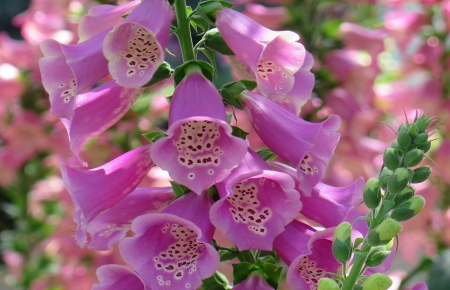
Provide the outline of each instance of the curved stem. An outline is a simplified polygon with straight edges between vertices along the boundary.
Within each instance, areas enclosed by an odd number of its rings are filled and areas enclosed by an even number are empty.
[[[175,0],[175,6],[176,16],[178,28],[176,34],[178,38],[181,49],[183,60],[185,62],[196,59],[193,48],[193,44],[191,36],[190,27],[190,21],[188,18],[186,11],[186,0]]]
[[[362,269],[364,265],[371,247],[365,242],[364,243],[361,249],[361,253],[366,253],[356,258],[352,266],[352,268],[349,274],[345,280],[343,284],[342,290],[352,290],[358,279],[361,273],[361,269]]]

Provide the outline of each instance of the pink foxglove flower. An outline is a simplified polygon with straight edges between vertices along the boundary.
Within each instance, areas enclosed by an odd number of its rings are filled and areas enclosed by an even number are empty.
[[[208,243],[199,242],[202,235],[201,230],[191,222],[170,214],[161,213],[140,216],[133,221],[132,228],[136,235],[134,237],[126,238],[119,244],[121,254],[125,261],[136,271],[147,286],[152,289],[196,289],[202,284],[202,280],[214,274],[219,264],[219,257],[217,251]]]
[[[149,152],[150,144],[130,151],[107,163],[99,167],[88,170],[79,170],[68,167],[63,164],[61,168],[64,184],[71,196],[76,208],[75,220],[78,224],[78,228],[76,236],[78,245],[84,246],[87,242],[86,229],[88,225],[96,216],[118,203],[133,191],[148,172],[153,165]]]
[[[78,32],[80,40],[83,41],[92,37],[106,30],[108,30],[123,21],[123,16],[128,14],[142,1],[138,0],[134,0],[119,6],[106,4],[93,6],[81,19],[78,28]]]
[[[91,290],[150,290],[150,288],[145,286],[140,277],[133,271],[123,266],[111,264],[102,266],[97,269],[96,273],[99,279],[99,284],[94,284]]]
[[[284,227],[296,217],[302,206],[298,193],[294,188],[295,183],[291,177],[287,174],[270,170],[269,166],[255,153],[250,150],[240,164],[222,183],[217,185],[221,199],[212,206],[210,213],[211,220],[214,225],[225,232],[225,236],[238,247],[240,251],[251,249],[264,250],[271,250],[274,238],[284,231]]]
[[[243,281],[239,283],[233,287],[233,290],[273,290],[274,288],[266,282],[263,275],[259,273],[255,272],[256,273],[253,273]]]
[[[295,102],[295,98],[290,98],[286,97],[293,89],[294,83],[298,81],[294,76],[302,67],[305,61],[305,50],[302,44],[296,42],[299,38],[298,34],[288,31],[277,32],[268,29],[242,14],[233,10],[223,7],[217,15],[216,25],[228,45],[235,54],[237,59],[234,59],[234,64],[238,61],[242,62],[240,70],[253,77],[258,84],[258,88],[262,95],[285,102]],[[307,77],[306,86],[311,87],[310,81],[314,79],[312,74]],[[296,104],[292,107],[299,107]]]
[[[124,21],[117,25],[108,33],[103,44],[103,52],[108,61],[109,70],[114,79],[119,85],[129,88],[134,88],[143,86],[150,80],[157,69],[164,59],[164,49],[167,43],[169,36],[169,31],[173,14],[172,9],[168,1],[164,0],[143,0],[125,19]]]
[[[248,115],[257,134],[270,149],[297,168],[297,175],[300,182],[300,189],[307,195],[311,192],[312,188],[324,177],[326,168],[336,146],[340,136],[336,131],[340,124],[340,118],[335,115],[330,116],[328,119],[320,123],[311,123],[303,120],[290,111],[270,100],[252,92],[246,91],[241,95],[244,108]]]
[[[151,187],[149,188],[137,188],[122,200],[93,219],[87,226],[87,231],[91,238],[88,247],[92,249],[101,250],[106,250],[124,238],[131,226],[131,221],[135,218],[141,215],[162,211],[175,196],[171,187],[164,187],[156,188]]]
[[[107,31],[105,31],[84,42],[73,45],[63,45],[52,39],[46,40],[41,43],[41,49],[44,55],[39,61],[40,69],[44,88],[49,93],[51,105],[51,112],[61,118],[69,118],[76,95],[86,88],[96,83],[100,80],[108,75],[107,61],[102,52],[102,43],[106,35]]]
[[[246,154],[247,146],[245,141],[231,135],[232,129],[226,122],[225,109],[220,96],[213,84],[198,72],[191,72],[177,86],[172,99],[169,114],[169,122],[168,137],[157,140],[153,145],[151,151],[152,160],[164,170],[168,171],[170,176],[173,180],[186,186],[196,193],[199,194],[216,183],[222,181],[239,163]]]

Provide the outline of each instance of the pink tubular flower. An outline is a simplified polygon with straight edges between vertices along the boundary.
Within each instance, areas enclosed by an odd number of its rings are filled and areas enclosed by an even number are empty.
[[[87,242],[86,229],[89,223],[97,216],[104,211],[118,203],[133,191],[151,168],[153,164],[149,155],[150,144],[130,151],[115,159],[99,167],[89,170],[79,170],[61,165],[61,170],[65,187],[71,195],[77,211],[75,215],[75,220],[78,224],[78,228],[76,236],[77,242],[80,246],[84,246]]]
[[[41,47],[44,57],[39,60],[40,69],[42,77],[42,82],[45,89],[49,94],[51,105],[51,112],[61,118],[71,118],[70,113],[74,104],[76,95],[86,88],[96,83],[100,80],[108,75],[107,61],[103,55],[102,48],[102,42],[106,35],[107,31],[105,31],[84,42],[73,45],[63,45],[51,39],[42,42]]]
[[[139,0],[134,0],[119,6],[111,5],[97,5],[89,9],[89,10],[81,19],[78,28],[78,32],[80,40],[83,41],[92,37],[98,34],[115,26],[123,21],[123,15],[129,14],[137,5],[142,2]]]
[[[259,273],[256,272],[251,274],[248,278],[234,286],[232,290],[273,290],[274,288],[266,282],[263,275]]]
[[[168,137],[157,140],[153,145],[150,153],[154,162],[164,170],[168,171],[171,179],[188,187],[193,191],[198,194],[218,182],[222,181],[239,163],[245,155],[248,146],[245,141],[231,135],[232,128],[226,123],[225,109],[219,94],[211,82],[197,72],[191,72],[185,79],[178,84],[172,98],[169,114],[169,122]]]
[[[121,254],[125,261],[133,267],[147,286],[152,289],[196,289],[202,284],[202,280],[212,275],[216,270],[219,264],[219,257],[217,251],[209,244],[198,241],[202,235],[201,230],[191,222],[170,214],[150,214],[136,218],[132,224],[132,229],[136,236],[123,239],[119,246]]]
[[[235,54],[238,60],[244,64],[243,71],[246,71],[247,66],[251,72],[250,75],[254,75],[261,93],[266,97],[279,99],[288,94],[292,89],[296,81],[294,76],[301,68],[305,60],[305,50],[302,44],[296,42],[299,38],[298,34],[288,31],[277,32],[268,29],[240,13],[227,8],[222,8],[217,15],[216,25],[228,45]]]
[[[125,19],[124,21],[117,25],[108,33],[103,44],[103,52],[108,61],[109,70],[115,81],[123,87],[132,88],[140,87],[146,84],[152,77],[157,68],[164,61],[164,49],[168,40],[170,26],[173,15],[172,9],[167,0],[143,0]]]
[[[145,286],[140,277],[136,273],[129,269],[125,267],[120,265],[106,265],[102,266],[97,269],[96,273],[99,279],[99,284],[94,284],[91,290],[150,290],[150,288]]]
[[[293,179],[285,173],[270,171],[268,165],[256,154],[250,150],[240,164],[222,183],[217,185],[221,199],[212,206],[210,212],[211,222],[218,228],[224,231],[226,237],[238,247],[240,251],[251,249],[264,250],[271,250],[274,238],[283,231],[285,226],[295,218],[302,206],[299,197],[299,193],[295,190]]]
[[[340,136],[336,131],[340,124],[340,118],[335,115],[330,116],[328,119],[320,123],[310,123],[303,120],[291,112],[276,103],[257,94],[247,91],[241,95],[244,108],[248,115],[257,134],[270,149],[296,167],[302,191],[307,195],[318,182],[323,179],[329,161],[338,142]]]

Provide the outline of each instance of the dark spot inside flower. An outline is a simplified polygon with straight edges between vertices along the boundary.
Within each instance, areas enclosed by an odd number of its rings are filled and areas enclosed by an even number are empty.
[[[175,268],[171,265],[168,266],[164,268],[168,270],[172,270]]]

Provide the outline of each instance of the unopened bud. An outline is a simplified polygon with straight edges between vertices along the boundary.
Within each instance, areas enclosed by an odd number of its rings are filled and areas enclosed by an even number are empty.
[[[413,143],[416,144],[421,144],[425,143],[428,139],[428,137],[429,137],[427,132],[421,132],[423,133],[419,133],[413,140]]]
[[[425,131],[432,122],[433,122],[434,118],[428,118],[423,114],[415,120],[414,123],[417,127],[420,132],[421,132]]]
[[[418,214],[425,204],[425,200],[422,196],[418,195],[416,195],[411,198],[394,209],[391,214],[391,218],[392,218],[398,221],[405,221],[411,218],[417,214]]]
[[[427,180],[431,173],[431,167],[427,166],[423,166],[415,169],[412,172],[414,173],[411,179],[411,183],[420,183],[426,180]]]
[[[372,209],[376,208],[379,204],[381,199],[381,191],[380,187],[379,180],[375,178],[370,178],[367,182],[364,188],[363,194],[363,198],[364,202],[368,208]]]
[[[383,155],[383,161],[385,165],[388,169],[393,170],[397,169],[400,164],[400,157],[397,150],[393,148],[386,148]]]
[[[367,241],[371,247],[384,245],[388,244],[394,236],[395,237],[399,232],[402,228],[401,224],[397,221],[393,219],[386,219],[379,225],[374,229],[370,230],[367,237]]]
[[[421,150],[425,153],[427,153],[431,147],[431,141],[428,141],[423,144],[417,147],[417,148]]]
[[[332,250],[333,254],[338,261],[342,263],[349,261],[352,254],[352,248],[351,237],[352,227],[350,223],[346,222],[343,222],[337,226],[334,233],[333,237]]]
[[[389,248],[389,251],[385,246],[382,246],[378,247],[372,248],[368,256],[366,261],[366,265],[369,267],[374,267],[378,266],[384,262],[387,258],[391,252]]]
[[[412,139],[411,137],[406,130],[400,130],[397,137],[397,144],[402,147],[407,148],[411,145],[412,141]]]
[[[419,130],[415,124],[411,124],[409,128],[408,132],[412,138],[414,138],[418,135],[419,131]]]
[[[361,284],[362,288],[362,290],[387,290],[392,284],[392,280],[386,275],[380,273],[376,273],[374,274],[373,274],[369,277]]]
[[[424,155],[422,150],[418,149],[413,149],[411,150],[405,154],[404,159],[405,164],[409,167],[412,167],[419,164],[422,160]]]
[[[381,188],[385,189],[387,185],[387,182],[389,178],[393,173],[393,171],[388,169],[389,168],[384,167],[381,172],[379,177],[380,185]]]
[[[327,278],[321,278],[319,281],[317,286],[318,286],[317,290],[339,290],[340,288],[338,284],[333,279]]]
[[[387,187],[390,193],[391,193],[395,194],[400,192],[407,186],[409,178],[409,173],[407,169],[403,168],[397,168],[394,172],[389,178],[387,182]]]
[[[406,188],[399,193],[394,196],[393,201],[394,201],[396,206],[406,201],[412,197],[413,197],[415,193],[415,189],[413,187],[409,186],[406,187]]]
[[[233,52],[225,42],[218,29],[214,28],[206,32],[203,38],[205,40],[204,44],[206,47],[225,55],[234,55],[234,53]]]

